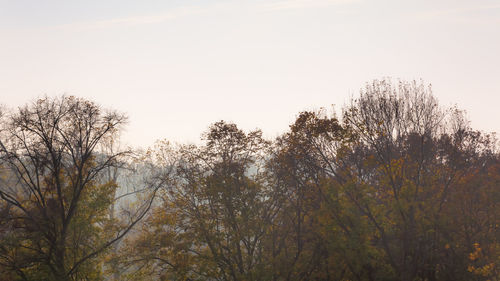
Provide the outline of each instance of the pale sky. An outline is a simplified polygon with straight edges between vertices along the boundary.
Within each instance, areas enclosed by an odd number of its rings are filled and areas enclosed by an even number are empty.
[[[341,106],[367,82],[389,76],[406,80],[421,79],[433,85],[434,93],[444,106],[456,104],[467,111],[473,127],[487,131],[500,131],[500,1],[474,0],[465,1],[449,0],[404,1],[400,0],[277,0],[164,1],[94,0],[79,1],[57,0],[0,0],[0,103],[10,107],[22,105],[40,96],[68,94],[88,98],[102,105],[128,114],[130,122],[122,139],[129,145],[147,147],[159,138],[177,142],[196,142],[209,124],[222,119],[234,122],[244,129],[261,128],[267,137],[274,137],[286,130],[299,111],[334,105]]]

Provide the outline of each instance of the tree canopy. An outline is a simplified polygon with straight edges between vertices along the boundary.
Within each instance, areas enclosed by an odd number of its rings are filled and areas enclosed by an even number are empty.
[[[421,82],[392,82],[386,79],[371,82],[336,115],[324,109],[300,112],[288,131],[274,139],[265,139],[260,130],[245,132],[235,124],[223,121],[213,123],[202,136],[202,144],[174,144],[161,140],[144,152],[119,148],[119,132],[127,120],[124,114],[104,109],[90,101],[74,97],[44,98],[13,111],[3,111],[0,133],[0,276],[0,280],[146,280],[400,280],[404,281],[471,280],[500,280],[500,156],[495,135],[473,130],[461,109],[440,106],[430,87]]]

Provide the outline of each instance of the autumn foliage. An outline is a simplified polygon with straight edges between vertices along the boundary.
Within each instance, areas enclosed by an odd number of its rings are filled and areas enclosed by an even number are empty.
[[[336,115],[325,110],[300,112],[288,131],[274,140],[265,139],[260,130],[244,132],[234,124],[222,121],[212,124],[203,135],[201,145],[173,144],[163,140],[143,154],[109,148],[124,117],[116,113],[106,113],[92,103],[74,98],[53,101],[42,100],[3,117],[0,146],[0,280],[347,280],[400,280],[404,281],[463,280],[500,280],[500,157],[493,134],[483,133],[472,129],[461,110],[440,107],[429,86],[420,83],[383,80],[370,83]],[[46,107],[69,112],[57,116]],[[79,131],[67,122],[85,125]]]

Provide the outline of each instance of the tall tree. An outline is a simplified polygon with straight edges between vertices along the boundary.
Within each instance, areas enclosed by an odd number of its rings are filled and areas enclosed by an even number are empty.
[[[206,143],[202,146],[182,146],[174,151],[163,145],[155,152],[163,159],[165,155],[172,159],[161,162],[175,168],[175,172],[162,192],[160,203],[144,226],[143,233],[132,242],[137,251],[128,262],[134,265],[140,264],[141,269],[156,272],[161,279],[178,280],[265,280],[266,264],[263,255],[263,238],[266,233],[266,228],[274,213],[273,197],[268,192],[262,169],[267,143],[261,136],[261,131],[245,133],[232,124],[223,122],[214,123],[204,136]]]
[[[478,183],[476,174],[494,170],[492,158],[498,157],[491,137],[474,131],[468,126],[462,113],[453,108],[445,110],[439,107],[429,88],[422,84],[402,82],[396,85],[385,79],[368,85],[358,98],[345,108],[341,121],[318,112],[302,112],[287,134],[282,138],[277,160],[278,176],[288,192],[296,190],[291,198],[299,198],[293,209],[311,222],[318,221],[307,233],[319,233],[318,243],[324,245],[323,257],[334,257],[335,263],[329,265],[329,270],[341,264],[336,271],[343,273],[342,277],[327,277],[332,279],[345,278],[359,280],[469,280],[474,277],[470,272],[491,276],[495,274],[493,269],[495,247],[488,243],[489,259],[484,258],[468,268],[469,254],[477,251],[473,240],[457,239],[461,227],[471,229],[470,217],[472,212],[483,219],[485,225],[497,225],[496,205],[485,198],[473,202],[473,206],[464,206],[458,198],[461,192],[474,193],[485,188],[492,197],[496,192],[487,188],[495,177],[490,175],[481,189],[472,189],[471,181]],[[472,228],[478,233],[494,235],[494,229],[476,226]],[[297,239],[298,250],[315,240],[305,238],[301,243]],[[305,194],[317,194],[319,200],[305,200]],[[477,208],[484,203],[489,210],[479,215]],[[466,216],[457,216],[458,211],[470,210]],[[300,268],[301,263],[293,264],[294,270]]]
[[[0,188],[1,203],[6,209],[6,227],[2,228],[1,237],[3,241],[0,251],[0,264],[14,272],[23,280],[87,280],[100,279],[100,265],[96,258],[127,233],[144,215],[151,204],[152,198],[148,198],[124,220],[114,220],[109,217],[108,210],[114,199],[113,195],[117,185],[115,181],[99,182],[98,178],[102,172],[112,166],[118,165],[129,155],[130,151],[119,151],[108,154],[100,153],[98,147],[104,139],[112,137],[126,122],[126,117],[116,112],[104,110],[94,103],[83,99],[72,97],[40,99],[7,116],[2,123],[0,145],[0,159],[3,173]]]

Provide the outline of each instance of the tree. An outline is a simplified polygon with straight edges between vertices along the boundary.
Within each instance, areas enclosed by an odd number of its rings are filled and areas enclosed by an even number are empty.
[[[448,274],[448,279],[457,280],[468,276],[463,267],[453,273],[443,267],[447,259],[443,250],[450,241],[446,241],[445,221],[452,218],[444,216],[443,209],[450,204],[460,182],[475,169],[486,164],[485,160],[494,148],[488,137],[469,128],[462,112],[452,108],[443,110],[432,95],[430,88],[422,84],[402,82],[394,86],[390,81],[384,80],[367,85],[366,90],[344,111],[344,120],[360,138],[351,153],[354,157],[359,150],[363,155],[346,167],[352,178],[357,180],[351,185],[357,190],[369,187],[371,191],[362,191],[361,200],[353,196],[352,200],[367,217],[378,232],[378,238],[389,262],[401,280],[434,280],[441,279]]]
[[[488,243],[497,232],[491,226],[498,225],[497,206],[483,196],[465,206],[462,193],[470,195],[486,189],[488,196],[496,196],[494,189],[488,189],[495,177],[494,173],[486,176],[486,171],[494,171],[493,159],[499,159],[492,138],[471,129],[460,111],[452,108],[445,110],[439,107],[429,88],[422,84],[401,82],[396,86],[386,79],[367,85],[361,96],[344,109],[342,121],[321,112],[302,112],[280,142],[276,160],[278,182],[284,183],[284,189],[293,194],[292,199],[299,198],[292,210],[303,216],[302,223],[309,222],[310,230],[306,232],[296,227],[295,233],[303,233],[297,244],[305,256],[307,244],[314,245],[314,240],[304,234],[317,233],[316,242],[328,250],[315,252],[333,260],[327,267],[341,275],[330,274],[329,279],[380,280],[468,280],[478,277],[470,272],[478,273],[484,278],[494,276],[496,242]],[[482,253],[488,252],[488,258],[476,259],[477,266],[470,265],[469,254],[475,255],[481,244],[466,238],[472,230],[479,234],[476,239],[485,245]],[[487,227],[471,224],[471,216],[478,216]],[[485,179],[480,188],[473,188],[480,178]],[[296,273],[302,263],[292,264]],[[487,211],[479,211],[479,206],[488,206]],[[456,236],[464,233],[463,229],[468,229],[463,239]],[[470,210],[464,215],[458,215],[465,210]],[[293,228],[285,233],[294,233]]]
[[[175,150],[163,144],[154,152],[164,165],[175,167],[175,171],[160,195],[160,203],[146,222],[139,237],[135,238],[131,247],[139,250],[131,254],[128,263],[157,274],[163,280],[266,280],[266,265],[263,254],[263,238],[276,207],[270,194],[262,170],[267,142],[262,139],[260,130],[245,134],[233,124],[222,122],[214,123],[204,136],[206,144],[202,146],[182,146]]]
[[[109,154],[100,153],[98,146],[107,138],[111,138],[126,122],[126,117],[116,112],[104,110],[92,102],[80,98],[70,97],[40,99],[7,116],[2,123],[0,145],[0,156],[2,171],[2,181],[0,187],[1,204],[4,208],[4,227],[1,231],[2,246],[0,250],[0,264],[16,274],[21,280],[93,280],[100,279],[100,262],[96,258],[124,236],[145,214],[151,204],[151,196],[139,204],[137,209],[121,220],[108,217],[108,209],[114,200],[114,192],[117,187],[116,181],[101,182],[97,181],[103,171],[113,166],[119,166],[129,155],[131,151],[119,151]]]
[[[276,222],[277,232],[273,241],[273,257],[278,266],[277,280],[370,280],[374,278],[376,269],[383,270],[383,266],[378,262],[376,249],[369,240],[373,232],[361,214],[346,197],[348,181],[341,168],[343,159],[356,139],[352,131],[334,116],[330,116],[323,110],[316,112],[301,112],[288,132],[278,139],[270,166],[275,182],[286,195],[282,209]]]
[[[210,125],[201,145],[172,145],[164,140],[143,154],[120,149],[118,142],[119,128],[127,121],[123,115],[102,109],[94,103],[73,97],[40,100],[2,117],[0,131],[0,280],[271,280],[275,281],[314,280],[401,280],[405,281],[470,280],[484,281],[500,279],[500,157],[495,136],[473,130],[460,109],[440,107],[429,86],[415,82],[393,83],[387,79],[370,83],[344,108],[340,117],[323,110],[301,112],[288,131],[272,142],[265,140],[260,130],[244,132],[234,124],[221,121]]]

